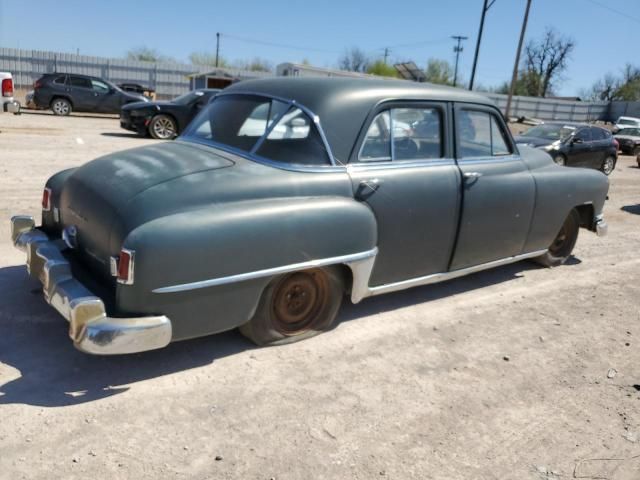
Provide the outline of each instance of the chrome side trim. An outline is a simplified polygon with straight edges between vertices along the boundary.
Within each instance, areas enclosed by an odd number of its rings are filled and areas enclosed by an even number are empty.
[[[388,284],[377,286],[367,288],[367,296],[372,296],[406,289],[419,286],[442,282],[460,277],[477,272],[517,262],[522,260],[539,256],[546,253],[547,249],[510,257],[450,272],[438,273]],[[353,289],[361,292],[366,288],[362,285],[354,286]]]
[[[604,221],[604,216],[605,215],[601,214],[595,217],[594,220],[596,233],[598,237],[603,237],[607,235],[608,233],[608,226],[605,220]]]
[[[192,290],[216,286],[272,276],[310,268],[341,264],[345,264],[358,271],[360,275],[367,272],[360,267],[358,262],[370,259],[372,265],[378,251],[377,247],[367,251],[352,254],[313,260],[255,271],[210,279],[194,282],[169,286],[154,289],[152,293],[172,293]],[[368,282],[369,275],[364,278],[358,277],[360,282]]]

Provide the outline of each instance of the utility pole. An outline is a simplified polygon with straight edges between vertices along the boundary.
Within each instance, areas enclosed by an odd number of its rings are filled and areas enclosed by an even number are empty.
[[[531,4],[531,0],[527,0],[527,4],[523,21],[519,42],[517,49],[511,83],[505,111],[505,117],[508,123],[512,99],[514,93],[517,80],[519,62],[523,43],[527,25],[530,8]]]
[[[216,34],[216,49],[215,64],[216,68],[218,67],[219,63],[219,50],[220,38],[220,34],[218,31]]]
[[[390,48],[386,47],[384,49],[384,62],[385,66],[387,64],[387,60],[389,55],[389,49]]]
[[[484,0],[480,23],[475,52],[472,70],[470,82],[469,86],[469,90],[473,90],[476,71],[479,54],[480,47],[483,31],[484,26],[485,18],[487,12],[495,2],[495,0]]]
[[[457,77],[460,53],[463,51],[463,47],[461,46],[461,42],[468,39],[468,37],[462,36],[452,36],[451,38],[457,41],[457,45],[453,47],[456,54],[456,57],[454,75],[453,86],[455,87],[457,84]]]

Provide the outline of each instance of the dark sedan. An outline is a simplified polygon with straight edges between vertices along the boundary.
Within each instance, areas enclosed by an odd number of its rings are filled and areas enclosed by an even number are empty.
[[[611,174],[615,167],[617,160],[617,149],[613,137],[609,131],[602,128],[579,123],[571,123],[549,122],[534,127],[515,138],[517,144],[541,149],[549,153],[557,164],[575,167],[585,167],[598,169],[607,175]]]
[[[633,127],[635,128],[624,128],[618,131],[614,136],[619,143],[620,149],[623,154],[632,155],[636,156],[640,154],[640,128]]]
[[[157,139],[166,140],[172,139],[179,135],[196,115],[220,90],[216,89],[198,89],[185,94],[170,101],[143,102],[130,104],[123,107],[121,111],[120,122],[122,128],[139,133],[144,136],[148,134]]]

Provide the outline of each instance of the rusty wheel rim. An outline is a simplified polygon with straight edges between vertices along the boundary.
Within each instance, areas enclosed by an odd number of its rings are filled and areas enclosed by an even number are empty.
[[[320,270],[313,270],[304,272],[296,272],[283,278],[275,288],[272,305],[273,323],[276,330],[287,336],[299,334],[312,329],[316,326],[321,318],[323,308],[326,304],[329,296],[328,281],[325,273]]]

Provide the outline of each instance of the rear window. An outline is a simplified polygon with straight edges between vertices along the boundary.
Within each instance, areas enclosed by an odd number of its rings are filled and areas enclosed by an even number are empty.
[[[230,147],[278,162],[301,165],[329,165],[330,160],[322,138],[313,120],[302,109],[287,102],[253,95],[226,95],[215,98],[212,102],[191,124],[183,136],[184,139],[192,139]]]

